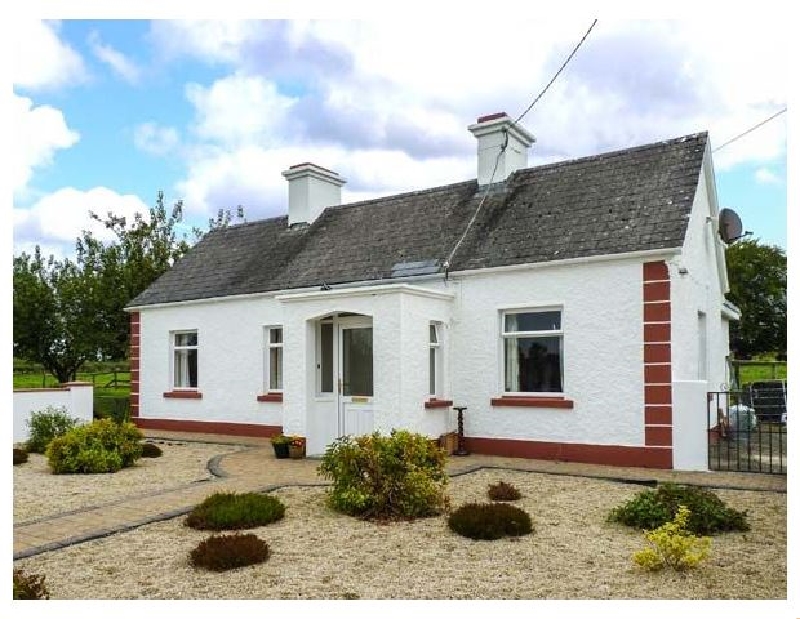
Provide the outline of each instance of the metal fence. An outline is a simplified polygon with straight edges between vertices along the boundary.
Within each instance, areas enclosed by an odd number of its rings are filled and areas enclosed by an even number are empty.
[[[787,413],[785,381],[762,381],[745,390],[714,392],[708,393],[708,445],[709,469],[721,471],[740,471],[776,474],[787,474]]]

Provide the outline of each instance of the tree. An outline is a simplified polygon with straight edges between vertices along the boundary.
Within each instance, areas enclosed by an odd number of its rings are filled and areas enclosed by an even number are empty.
[[[763,353],[786,353],[787,289],[787,264],[785,251],[780,247],[763,244],[756,240],[740,240],[726,249],[726,258],[730,287],[728,299],[742,311],[741,321],[731,323],[731,346],[738,358]]]

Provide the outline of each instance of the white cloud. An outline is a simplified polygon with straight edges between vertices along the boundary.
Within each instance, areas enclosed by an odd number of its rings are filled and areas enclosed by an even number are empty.
[[[12,140],[14,156],[11,160],[11,174],[13,190],[17,196],[24,193],[35,169],[50,165],[57,150],[72,147],[79,139],[79,134],[68,128],[62,112],[48,105],[34,106],[30,99],[12,94],[12,116],[13,136]]]
[[[141,73],[141,69],[135,63],[113,47],[102,42],[99,35],[96,31],[92,31],[88,38],[88,42],[95,56],[102,62],[110,67],[114,73],[126,81],[133,84],[138,83]]]
[[[755,178],[758,183],[765,184],[778,184],[782,181],[779,176],[767,168],[759,168],[755,173]]]
[[[60,87],[84,81],[87,77],[86,68],[80,55],[71,47],[59,39],[58,34],[59,24],[45,21],[15,21],[12,28],[7,29],[6,35],[11,37],[13,44],[9,47],[13,49],[12,76],[14,86],[35,90]]]
[[[148,122],[139,125],[135,128],[133,136],[135,146],[144,152],[158,156],[162,156],[171,152],[178,146],[180,139],[178,132],[174,127],[164,127],[152,122]]]
[[[123,216],[132,220],[136,212],[146,214],[149,208],[139,197],[132,195],[122,195],[105,187],[97,187],[84,191],[70,187],[66,187],[44,196],[28,208],[14,208],[13,214],[14,228],[14,245],[15,253],[25,250],[30,252],[37,243],[47,248],[47,253],[53,253],[58,257],[74,257],[75,240],[83,230],[91,230],[99,239],[110,240],[114,235],[100,223],[90,219],[88,211],[92,211],[104,218],[109,210],[116,215]]]

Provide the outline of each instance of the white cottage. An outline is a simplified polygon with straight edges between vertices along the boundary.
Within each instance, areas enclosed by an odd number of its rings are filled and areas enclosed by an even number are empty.
[[[727,381],[728,321],[739,316],[723,299],[727,283],[711,154],[706,133],[559,163],[527,168],[527,156],[534,137],[504,114],[492,114],[468,127],[477,139],[477,180],[350,204],[340,205],[343,177],[308,162],[283,172],[288,182],[288,215],[214,230],[130,305],[132,336],[132,415],[141,428],[266,436],[282,432],[306,436],[308,454],[320,454],[337,436],[405,428],[436,437],[454,429],[453,405],[464,405],[467,448],[474,453],[663,468],[702,469],[706,468],[706,392]]]

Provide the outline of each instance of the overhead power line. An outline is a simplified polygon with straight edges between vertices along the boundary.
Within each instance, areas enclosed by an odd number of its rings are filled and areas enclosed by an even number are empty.
[[[582,38],[546,86],[519,117],[515,119],[515,123],[520,121],[533,107],[545,93],[570,61],[586,39],[598,21],[596,18]]]
[[[728,145],[747,135],[753,131],[759,128],[780,115],[786,112],[788,108],[784,107],[783,109],[777,112],[771,116],[748,129],[742,133],[727,141],[720,146],[714,149],[712,152],[716,152]]]

